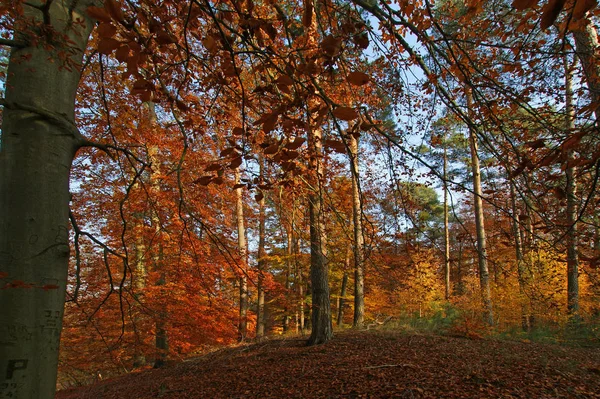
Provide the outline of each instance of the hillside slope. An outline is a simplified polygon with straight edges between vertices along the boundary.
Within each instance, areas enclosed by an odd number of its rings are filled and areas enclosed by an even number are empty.
[[[59,392],[56,399],[163,398],[600,398],[600,349],[576,348],[528,343],[487,340],[475,340],[425,335],[409,335],[392,332],[365,331],[359,332],[350,331],[337,334],[332,342],[321,346],[306,347],[301,339],[272,340],[260,343],[221,350],[158,370],[148,370],[100,382],[91,386]]]

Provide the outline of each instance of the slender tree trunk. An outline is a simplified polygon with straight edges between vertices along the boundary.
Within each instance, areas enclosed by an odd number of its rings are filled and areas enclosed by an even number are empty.
[[[159,273],[159,278],[155,283],[159,288],[160,296],[166,296],[167,292],[165,291],[166,279],[166,274],[164,262],[164,246],[160,218],[158,212],[158,200],[160,193],[159,177],[161,173],[161,166],[158,157],[159,148],[155,145],[148,148],[148,155],[152,170],[149,179],[151,193],[155,202],[152,211],[152,223],[154,227],[156,240],[155,244],[157,248],[152,248],[154,264],[154,270]],[[168,316],[168,311],[163,307],[156,313],[155,336],[155,343],[156,355],[153,367],[158,368],[164,365],[168,356],[168,337],[166,327]],[[155,115],[154,103],[147,103],[148,109],[151,115]]]
[[[351,250],[349,245],[346,252],[344,267],[344,271],[342,279],[342,283],[341,287],[340,296],[338,300],[337,315],[337,326],[340,327],[343,325],[343,321],[345,302],[345,298],[347,294],[348,272],[350,268],[350,260]]]
[[[526,280],[526,272],[522,238],[523,236],[521,227],[519,221],[519,213],[517,205],[515,187],[514,183],[510,180],[510,189],[512,212],[512,224],[513,234],[515,241],[515,251],[517,266],[517,272],[519,288],[519,301],[521,305],[521,317],[522,327],[524,331],[530,331],[529,316],[529,312],[528,299],[526,295],[526,289],[527,285]]]
[[[598,47],[599,49],[598,33],[592,21],[584,27],[572,32],[575,39],[575,50],[581,62],[585,80],[589,89],[592,103],[595,105],[595,109],[596,120],[600,119],[600,64],[598,61]]]
[[[311,168],[315,172],[313,189],[309,195],[309,204],[311,264],[311,290],[312,296],[311,319],[311,334],[308,341],[309,346],[324,343],[333,337],[328,276],[328,266],[326,248],[326,238],[324,222],[324,217],[323,194],[322,196],[324,174],[322,162],[322,138],[320,129],[310,129],[309,136],[312,155]]]
[[[70,55],[71,61],[80,66],[93,23],[84,11],[91,2],[82,0],[74,5],[72,16],[82,22],[72,25],[65,1],[49,3],[50,29],[65,35],[71,42],[58,41],[47,47],[44,42],[45,33],[39,32],[41,43],[27,44],[28,36],[15,32],[14,40],[26,43],[23,48],[14,48],[11,52],[7,75],[1,133],[0,160],[0,277],[2,286],[0,290],[0,397],[16,399],[49,399],[55,396],[59,343],[64,308],[69,257],[69,175],[72,161],[77,149],[85,144],[74,124],[74,108],[76,92],[80,77],[79,66],[65,69],[59,53]],[[41,11],[25,5],[21,23],[31,27],[30,20],[44,27],[44,17]]]
[[[579,286],[578,282],[579,266],[577,250],[577,220],[578,216],[577,201],[577,194],[576,167],[572,165],[574,158],[573,149],[569,148],[567,152],[566,183],[566,213],[567,231],[566,235],[567,253],[567,285],[568,313],[573,321],[578,321],[579,315]],[[573,133],[575,127],[574,120],[575,116],[573,102],[573,69],[569,62],[568,55],[564,55],[565,79],[565,98],[566,104],[565,127],[568,134]],[[600,78],[597,74],[596,79]]]
[[[487,324],[493,326],[494,322],[492,303],[489,279],[489,272],[487,258],[487,249],[482,200],[481,177],[480,167],[478,155],[478,146],[476,134],[473,128],[469,128],[469,138],[471,157],[471,164],[473,179],[474,202],[477,244],[477,250],[479,270],[481,295],[484,311],[484,319]],[[472,100],[471,93],[467,90],[467,107],[472,110]]]
[[[247,318],[248,306],[247,266],[247,245],[245,233],[245,229],[243,209],[243,203],[242,188],[238,188],[235,190],[236,194],[236,218],[238,242],[238,247],[240,259],[240,276],[238,280],[239,288],[239,311],[238,334],[238,338],[240,342],[245,340],[247,336],[247,326],[248,322]],[[238,166],[235,171],[235,184],[239,184],[241,177],[241,173]]]
[[[265,301],[264,278],[266,260],[265,259],[266,254],[265,249],[265,199],[264,197],[259,200],[259,225],[258,262],[258,273],[257,296],[257,313],[256,336],[257,340],[263,338],[265,334]],[[260,166],[260,176],[261,184],[264,177],[264,161],[261,156],[259,160]],[[289,276],[286,280],[286,285],[288,285]]]
[[[350,134],[350,141],[349,146],[351,162],[352,176],[353,206],[354,245],[355,279],[354,314],[353,326],[356,328],[362,328],[364,323],[364,242],[362,227],[362,208],[360,192],[358,153],[358,140],[354,135]]]
[[[447,146],[446,139],[444,136],[443,170],[443,179],[444,201],[444,260],[445,282],[445,299],[448,301],[451,295],[451,285],[450,276],[451,272],[450,255],[450,246],[448,200],[448,188],[447,183],[448,179],[447,172]]]

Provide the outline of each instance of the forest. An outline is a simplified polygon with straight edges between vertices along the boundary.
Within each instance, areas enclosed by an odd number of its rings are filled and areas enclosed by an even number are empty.
[[[296,337],[310,348],[361,341],[352,334],[375,329],[411,329],[476,340],[501,337],[529,342],[535,338],[554,344],[594,346],[600,342],[600,223],[598,182],[600,165],[600,74],[597,0],[285,0],[3,0],[0,6],[0,346],[0,398],[54,398],[55,390],[85,385],[125,373],[161,367],[230,345]]]

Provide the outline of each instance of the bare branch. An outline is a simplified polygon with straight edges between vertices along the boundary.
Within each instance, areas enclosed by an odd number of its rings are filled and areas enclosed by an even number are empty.
[[[0,46],[6,46],[16,48],[23,48],[27,46],[28,45],[24,42],[21,42],[14,40],[2,38],[0,38]]]

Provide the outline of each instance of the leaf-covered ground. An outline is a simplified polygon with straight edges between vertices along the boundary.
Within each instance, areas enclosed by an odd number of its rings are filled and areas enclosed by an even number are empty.
[[[476,340],[428,335],[410,335],[397,332],[369,331],[360,332],[349,331],[340,333],[328,344],[306,348],[302,339],[282,339],[224,349],[157,370],[147,370],[100,382],[90,386],[58,392],[57,399],[109,398],[377,398],[600,398],[600,349],[566,347],[555,345],[489,340]]]

